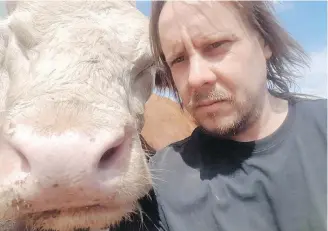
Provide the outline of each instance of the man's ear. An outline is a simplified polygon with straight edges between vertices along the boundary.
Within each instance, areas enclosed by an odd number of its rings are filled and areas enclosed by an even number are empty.
[[[264,56],[267,60],[271,58],[272,54],[272,51],[270,46],[266,40],[259,34],[258,33],[258,37],[260,45],[262,49],[263,54]]]
[[[264,41],[263,52],[264,55],[267,60],[271,58],[272,55],[272,51],[269,45],[266,41]]]

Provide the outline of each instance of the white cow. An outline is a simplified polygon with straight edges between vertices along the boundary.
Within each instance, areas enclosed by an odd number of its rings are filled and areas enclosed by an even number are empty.
[[[11,14],[1,22],[1,38],[0,57],[1,65],[0,90],[1,94],[0,163],[0,219],[5,226],[1,231],[8,229],[9,219],[16,225],[26,225],[30,231],[38,228],[64,231],[76,228],[85,228],[100,229],[114,224],[138,209],[137,199],[147,194],[152,182],[138,135],[143,124],[142,117],[145,103],[151,93],[154,82],[152,61],[148,39],[148,19],[128,1],[41,1],[27,2],[23,1],[8,5]]]

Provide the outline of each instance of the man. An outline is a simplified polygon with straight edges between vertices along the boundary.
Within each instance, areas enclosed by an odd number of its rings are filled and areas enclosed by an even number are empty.
[[[150,165],[154,178],[154,188],[158,205],[161,229],[174,231],[326,231],[326,183],[327,101],[322,99],[305,99],[289,92],[289,84],[295,77],[293,67],[306,65],[306,57],[301,48],[278,24],[272,13],[268,2],[234,1],[194,1],[190,2],[176,1],[154,1],[152,6],[151,25],[151,41],[155,58],[163,73],[161,78],[162,86],[168,86],[176,92],[182,105],[193,115],[199,125],[188,138],[170,145],[159,152],[151,159]]]

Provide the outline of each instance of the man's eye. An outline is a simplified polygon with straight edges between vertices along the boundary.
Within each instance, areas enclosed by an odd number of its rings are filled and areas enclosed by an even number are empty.
[[[208,48],[211,49],[216,48],[222,45],[224,42],[216,42],[211,44],[210,44]]]
[[[224,47],[226,48],[230,43],[230,42],[226,40],[224,41],[215,42],[206,47],[206,51],[207,50],[215,49],[221,47],[223,48]]]
[[[223,45],[222,44],[221,42],[216,42],[210,45],[214,48],[221,46],[219,45]]]
[[[184,57],[180,56],[182,57],[179,57],[171,62],[171,65],[173,65],[180,62],[184,61]]]

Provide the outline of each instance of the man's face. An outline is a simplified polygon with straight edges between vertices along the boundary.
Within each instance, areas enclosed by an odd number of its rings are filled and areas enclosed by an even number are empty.
[[[245,129],[259,116],[267,92],[266,77],[266,61],[271,55],[271,50],[251,27],[230,2],[180,2],[166,2],[159,18],[159,30],[161,45],[167,62],[169,66],[175,83],[184,105],[200,125],[209,131],[217,133],[222,136],[232,136]]]

